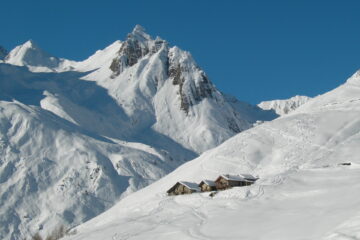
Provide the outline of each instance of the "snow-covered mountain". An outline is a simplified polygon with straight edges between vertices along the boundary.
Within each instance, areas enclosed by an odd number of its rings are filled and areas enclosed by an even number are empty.
[[[204,153],[198,158],[183,165],[170,174],[151,185],[125,198],[107,212],[76,228],[78,233],[65,239],[88,240],[103,238],[116,239],[272,239],[360,239],[360,202],[359,197],[360,161],[360,71],[352,76],[347,82],[334,90],[313,99],[290,114],[240,133],[219,146]],[[219,192],[213,198],[207,193],[200,193],[178,196],[167,196],[166,191],[174,184],[179,181],[199,182],[204,179],[213,179],[224,173],[234,174],[249,173],[260,178],[254,185]]]
[[[204,151],[214,147],[241,131],[250,128],[258,121],[266,121],[278,117],[271,111],[265,111],[257,107],[241,102],[218,91],[204,72],[195,62],[189,53],[170,45],[159,37],[154,39],[147,34],[142,27],[136,26],[124,42],[117,41],[83,61],[77,62],[54,57],[39,48],[32,40],[10,51],[0,68],[0,206],[0,239],[17,239],[38,232],[45,234],[61,223],[67,227],[79,224],[106,210],[121,198],[155,181]]]
[[[25,43],[16,47],[12,50],[9,53],[6,57],[5,62],[14,65],[23,66],[27,66],[30,70],[35,71],[42,72],[71,70],[70,64],[74,64],[74,62],[64,59],[53,56],[41,49],[33,40],[30,40]]]
[[[274,110],[277,114],[281,116],[289,113],[295,110],[299,107],[307,102],[312,99],[312,98],[305,96],[300,96],[298,95],[288,99],[278,100],[264,101],[258,104],[258,108],[259,107],[265,110]]]
[[[4,60],[4,59],[8,53],[6,49],[1,46],[0,47],[0,61],[3,60]]]

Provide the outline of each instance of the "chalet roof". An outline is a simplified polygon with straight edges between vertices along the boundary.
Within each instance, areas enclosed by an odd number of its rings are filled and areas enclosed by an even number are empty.
[[[249,180],[257,181],[255,180],[259,179],[250,174],[242,174],[244,173],[238,175],[241,176],[246,179]]]
[[[220,176],[227,180],[238,181],[246,181],[244,178],[238,175],[237,175],[224,174]]]
[[[199,191],[200,191],[200,187],[199,189],[198,184],[190,182],[182,181],[178,182],[183,185],[192,190]]]
[[[224,174],[220,176],[227,180],[234,181],[254,181],[258,179],[249,174],[232,175],[228,174]]]
[[[211,186],[216,186],[215,181],[209,180],[202,180],[200,184],[199,184],[200,186],[203,181],[206,185]]]

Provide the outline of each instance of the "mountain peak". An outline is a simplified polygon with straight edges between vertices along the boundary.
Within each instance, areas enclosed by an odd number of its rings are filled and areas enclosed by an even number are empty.
[[[49,54],[43,50],[32,40],[29,40],[23,44],[16,47],[8,54],[6,58],[6,62],[12,64],[22,66],[44,67],[49,68],[53,68],[59,66],[59,59]]]
[[[136,39],[138,41],[145,42],[153,39],[151,37],[150,35],[146,33],[145,28],[140,25],[137,24],[134,28],[131,33],[129,33],[127,38],[130,39]]]
[[[35,48],[39,48],[35,42],[31,39],[29,39],[29,40],[25,42],[22,46],[22,47]]]
[[[113,61],[110,68],[113,72],[113,77],[117,76],[126,68],[132,66],[137,63],[140,59],[150,53],[156,52],[160,48],[157,47],[155,42],[151,37],[151,36],[146,33],[144,28],[140,25],[136,25],[131,33],[127,34],[127,38],[119,50],[118,55]],[[163,40],[159,45],[164,42]]]
[[[137,32],[145,32],[145,28],[142,26],[138,24],[136,25],[135,26],[132,32],[134,33]]]

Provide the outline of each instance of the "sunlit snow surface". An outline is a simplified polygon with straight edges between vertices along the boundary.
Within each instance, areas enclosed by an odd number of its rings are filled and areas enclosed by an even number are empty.
[[[277,239],[347,239],[360,239],[360,91],[360,78],[357,72],[347,83],[332,91],[310,101],[289,115],[246,131],[230,139],[218,147],[206,152],[196,159],[183,165],[173,172],[155,183],[124,199],[108,211],[77,228],[78,233],[69,239],[158,239]],[[198,182],[203,179],[213,179],[221,173],[237,174],[246,172],[261,177],[254,185],[220,192],[213,199],[206,193],[178,196],[166,196],[166,191],[179,180]],[[340,166],[344,162],[351,162],[352,166]]]

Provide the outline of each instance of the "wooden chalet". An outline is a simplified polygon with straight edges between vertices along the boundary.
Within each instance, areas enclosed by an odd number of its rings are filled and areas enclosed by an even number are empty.
[[[208,180],[203,180],[203,182],[202,180],[198,186],[200,187],[201,192],[214,191],[216,190],[216,185],[214,181]]]
[[[177,195],[190,194],[196,192],[200,192],[200,189],[196,183],[194,183],[181,181],[179,182],[178,182],[172,187],[167,191],[167,193],[169,196],[173,195]]]
[[[224,174],[225,175],[220,175],[215,181],[216,189],[218,190],[222,190],[227,189],[232,187],[236,187],[247,186],[252,184],[258,179],[249,174],[234,175]]]

